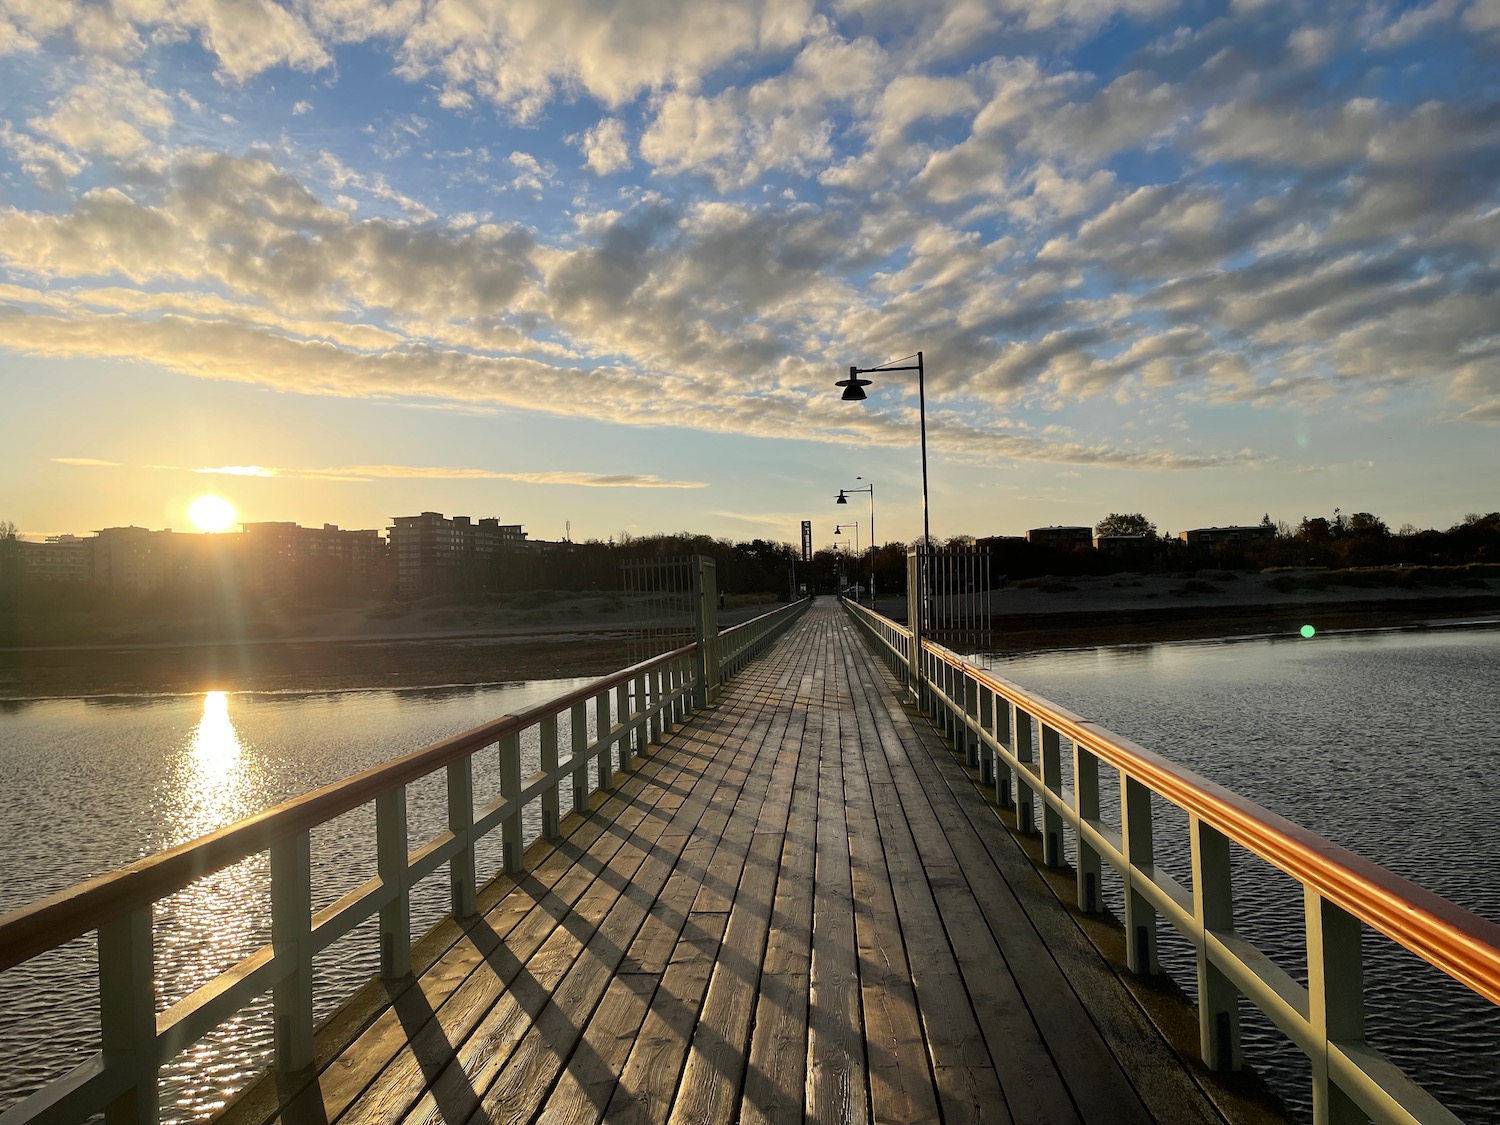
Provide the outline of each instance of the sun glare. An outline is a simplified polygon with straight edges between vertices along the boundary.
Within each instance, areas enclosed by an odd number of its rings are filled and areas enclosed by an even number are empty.
[[[219,496],[211,495],[203,495],[194,500],[188,508],[188,516],[196,527],[203,531],[212,533],[225,531],[235,522],[237,513],[233,504]]]

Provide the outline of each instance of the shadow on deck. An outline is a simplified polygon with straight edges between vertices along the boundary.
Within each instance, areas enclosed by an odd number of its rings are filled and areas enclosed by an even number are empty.
[[[1204,1092],[1207,1075],[1170,1048],[928,723],[903,706],[893,681],[838,608],[820,604],[727,687],[717,707],[693,716],[617,786],[562,823],[563,839],[529,849],[525,875],[497,880],[481,894],[479,918],[439,926],[416,947],[413,978],[369,985],[318,1034],[318,1074],[264,1079],[225,1110],[225,1125],[388,1122],[821,1121],[1208,1123],[1225,1120]],[[1240,1120],[1244,1103],[1214,1094]]]

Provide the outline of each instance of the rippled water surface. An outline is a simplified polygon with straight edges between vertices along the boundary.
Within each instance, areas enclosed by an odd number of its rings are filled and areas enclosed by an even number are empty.
[[[1491,920],[1500,921],[1500,819],[1496,765],[1500,752],[1500,628],[1475,628],[1211,643],[1164,644],[1054,653],[989,662],[994,672],[1175,760]],[[1384,938],[1365,933],[1368,1037],[1468,1123],[1500,1121],[1500,1011]],[[1289,878],[1237,849],[1235,860],[1236,927],[1305,985],[1301,889]],[[1307,1115],[1308,1066],[1263,1016],[1242,1005],[1246,1053],[1298,1115]],[[1186,817],[1157,801],[1157,859],[1185,883],[1189,868]],[[1195,986],[1192,949],[1163,923],[1162,963],[1190,993]],[[1118,786],[1111,782],[1108,818],[1117,822]]]
[[[1497,747],[1500,738],[1500,629],[1476,629],[1149,646],[1048,654],[995,663],[997,672],[1201,772],[1489,918],[1500,920],[1500,819],[1495,812]],[[9,909],[440,738],[573,687],[572,680],[453,689],[287,694],[239,693],[0,703],[0,910]],[[1500,1020],[1495,1009],[1383,939],[1366,936],[1370,1037],[1468,1122],[1500,1121]],[[92,939],[78,941],[0,976],[0,1108],[98,1049]],[[262,856],[216,874],[159,906],[156,917],[159,1007],[167,1007],[268,940],[267,863]],[[269,1060],[270,1031],[265,1001],[180,1056],[164,1073],[163,1116],[180,1122],[204,1117]],[[1304,982],[1300,891],[1288,878],[1241,854],[1235,872],[1238,928]],[[373,809],[350,813],[313,834],[315,900],[319,907],[374,874]],[[318,959],[317,1009],[322,1016],[378,967],[372,921]],[[1246,1051],[1295,1110],[1306,1110],[1307,1065],[1262,1018],[1246,1013]],[[442,827],[445,811],[440,780],[410,789],[410,839],[423,842]],[[1158,805],[1158,854],[1165,867],[1187,879],[1186,819]],[[413,927],[419,934],[446,909],[446,881],[439,873],[414,892]],[[1186,990],[1193,990],[1192,950],[1163,927],[1162,961]],[[476,804],[498,791],[493,753],[476,759]],[[480,850],[482,874],[499,867],[498,844]]]
[[[290,694],[233,693],[50,700],[0,703],[0,913],[210,831],[281,801],[514,710],[559,695],[585,681],[554,680],[448,689]],[[88,937],[0,975],[0,1109],[98,1050],[94,943]],[[257,949],[270,938],[267,857],[259,856],[215,874],[157,906],[155,920],[159,1011]],[[268,1062],[271,1038],[268,997],[180,1056],[163,1071],[163,1118],[174,1121],[205,1117]],[[373,806],[350,813],[313,832],[314,908],[324,906],[375,873]],[[373,919],[318,958],[316,1000],[320,1018],[379,968]],[[414,846],[427,840],[445,824],[446,804],[440,776],[409,788],[409,833]],[[419,935],[447,909],[446,878],[439,872],[413,891],[413,930]],[[476,806],[499,794],[495,753],[475,758]],[[479,846],[481,875],[499,869],[499,845],[494,835]],[[534,741],[523,744],[523,776],[538,768]],[[566,714],[560,719],[563,746],[569,738]]]

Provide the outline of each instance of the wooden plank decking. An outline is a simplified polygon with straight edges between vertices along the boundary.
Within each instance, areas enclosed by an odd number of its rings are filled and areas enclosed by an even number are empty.
[[[282,1117],[287,1122],[365,1123],[874,1121],[1064,1123],[1216,1122],[1221,1121],[1078,931],[933,730],[902,707],[893,682],[837,607],[819,605],[727,687],[718,707],[692,718],[584,816],[569,816],[561,843],[532,847],[525,876],[498,881],[482,897],[480,919],[418,949],[416,981],[388,988],[395,999],[368,1019]],[[269,1120],[270,1089],[258,1090],[228,1111],[239,1125]]]

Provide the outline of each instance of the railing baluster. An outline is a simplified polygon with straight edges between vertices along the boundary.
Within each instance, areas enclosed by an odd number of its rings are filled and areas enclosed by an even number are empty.
[[[572,705],[570,724],[571,756],[573,765],[572,780],[574,810],[581,813],[586,809],[589,794],[587,760],[588,735],[587,722],[587,706],[585,702],[578,702]]]
[[[656,711],[651,691],[651,676],[647,673],[642,673],[634,680],[637,705],[643,716],[637,750],[638,756],[645,757],[648,747],[658,739],[659,716]]]
[[[611,787],[611,756],[613,752],[613,743],[618,736],[611,718],[610,701],[610,691],[606,689],[595,696],[596,719],[599,735],[597,754],[597,782],[599,790],[605,790]]]
[[[1328,1062],[1327,1042],[1363,1042],[1364,1036],[1363,974],[1360,921],[1342,909],[1326,901],[1313,889],[1304,887],[1310,1020],[1316,1049],[1312,1056],[1313,1125],[1363,1125],[1367,1116],[1331,1079]]]
[[[1197,952],[1198,1005],[1200,1029],[1200,1052],[1205,1065],[1216,1071],[1238,1070],[1241,1064],[1238,993],[1233,983],[1212,962],[1207,951],[1207,935],[1211,932],[1233,932],[1233,899],[1229,843],[1228,837],[1193,815],[1190,819],[1194,915],[1199,932],[1193,935]]]
[[[399,786],[376,796],[377,872],[384,886],[396,890],[396,897],[379,909],[379,930],[381,975],[386,979],[400,978],[410,972],[411,935],[410,931],[409,852],[406,786]]]
[[[640,728],[639,723],[644,720],[644,715],[638,716],[631,706],[630,685],[628,681],[617,684],[615,690],[616,709],[621,717],[621,723],[627,726],[617,744],[617,765],[620,773],[629,772],[632,754],[632,747]]]
[[[979,688],[976,680],[966,672],[962,675],[964,716],[963,735],[965,740],[966,762],[970,768],[978,768],[980,739],[976,730],[979,720]]]
[[[1121,832],[1127,867],[1125,874],[1125,927],[1127,935],[1127,964],[1130,970],[1140,975],[1153,975],[1158,972],[1157,943],[1158,916],[1154,906],[1136,887],[1143,877],[1133,869],[1154,867],[1154,842],[1151,792],[1145,785],[1121,772]]]
[[[1041,750],[1042,782],[1045,790],[1057,800],[1062,798],[1062,779],[1059,732],[1044,722],[1041,729]],[[1042,807],[1044,862],[1051,867],[1062,867],[1065,862],[1063,844],[1063,818],[1051,801],[1044,800]]]
[[[1016,709],[1010,700],[997,696],[995,733],[997,741],[1012,754],[1016,754],[1015,723],[1014,718]],[[995,764],[995,800],[1001,808],[1011,809],[1015,804],[1012,791],[1013,771],[1009,762],[997,757]]]
[[[500,795],[512,802],[513,807],[500,823],[502,850],[502,869],[507,875],[522,871],[523,841],[522,808],[520,803],[521,781],[521,756],[519,732],[501,736],[498,744]]]
[[[1029,834],[1035,831],[1032,780],[1029,770],[1017,770],[1015,795],[1017,827],[1020,832]],[[1013,753],[1018,762],[1024,765],[1033,761],[1033,717],[1018,705],[1014,709],[1014,740]]]
[[[1073,745],[1073,763],[1075,811],[1080,823],[1097,823],[1100,817],[1099,759],[1075,741]],[[1080,830],[1075,834],[1078,905],[1084,912],[1092,914],[1098,911],[1101,897],[1101,881],[1102,864],[1099,852],[1085,841]]]
[[[559,762],[558,717],[554,714],[543,718],[539,724],[539,763],[541,770],[551,775],[556,772]],[[554,779],[542,793],[540,803],[543,839],[556,839],[559,834],[560,812],[559,782]]]
[[[274,1068],[280,1073],[294,1073],[313,1064],[313,982],[311,912],[310,834],[305,830],[272,842],[269,854],[272,944],[275,960],[290,969],[273,987]]]
[[[459,849],[449,862],[450,878],[450,901],[453,917],[460,919],[472,917],[477,911],[477,892],[475,850],[473,835],[473,809],[472,756],[465,757],[446,766],[447,786],[447,806],[449,831],[461,842]]]
[[[996,716],[996,696],[991,688],[981,685],[979,692],[979,709],[978,720],[981,730],[993,738],[996,734],[995,724]],[[995,752],[987,740],[980,738],[978,742],[978,752],[980,756],[980,781],[983,786],[993,786],[995,779]]]
[[[666,669],[656,669],[652,674],[655,685],[655,695],[658,700],[667,700],[660,712],[660,737],[670,733],[675,724],[678,703],[673,694],[677,685],[677,662],[673,661]]]
[[[130,1088],[107,1105],[105,1112],[106,1125],[154,1125],[160,1119],[157,1077],[153,931],[152,907],[147,905],[99,925],[97,947],[102,1048],[107,1068],[130,1075]]]

